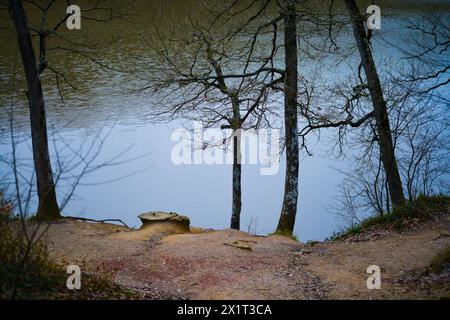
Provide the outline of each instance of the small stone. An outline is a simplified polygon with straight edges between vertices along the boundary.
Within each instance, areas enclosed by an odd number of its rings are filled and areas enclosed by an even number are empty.
[[[238,240],[234,240],[236,241],[225,242],[224,245],[230,246],[245,250],[252,251],[252,247],[245,242]]]

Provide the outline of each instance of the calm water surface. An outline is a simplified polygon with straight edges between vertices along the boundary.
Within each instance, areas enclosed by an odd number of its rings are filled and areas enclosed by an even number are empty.
[[[86,24],[81,35],[105,43],[113,38],[114,44],[99,51],[99,59],[114,68],[127,69],[127,72],[104,71],[82,57],[76,57],[61,53],[49,53],[50,64],[67,72],[77,89],[63,88],[65,103],[61,103],[51,72],[44,75],[45,96],[47,104],[52,155],[56,149],[67,155],[69,145],[74,151],[84,142],[83,150],[87,150],[90,142],[104,139],[101,152],[95,162],[99,164],[122,154],[116,161],[135,159],[119,165],[102,167],[88,175],[82,180],[75,197],[64,210],[64,214],[86,216],[100,219],[107,218],[117,218],[135,226],[140,225],[136,215],[148,211],[173,211],[190,216],[193,226],[216,228],[228,228],[231,211],[231,165],[174,165],[171,160],[171,151],[175,143],[170,140],[174,129],[187,124],[180,121],[164,124],[154,124],[149,121],[153,99],[133,91],[139,83],[138,79],[151,69],[140,68],[151,60],[134,26],[119,24],[96,27],[94,33]],[[302,241],[323,239],[342,226],[342,222],[326,210],[332,205],[343,177],[335,169],[346,169],[349,164],[344,160],[336,160],[325,152],[328,148],[327,139],[313,146],[314,155],[310,157],[303,156],[300,165],[300,190],[298,214],[295,232]],[[30,141],[26,137],[28,130],[28,114],[23,92],[24,84],[13,30],[7,20],[2,18],[0,34],[0,128],[2,135],[0,151],[6,157],[10,154],[9,123],[9,112],[13,103],[15,131],[20,141],[18,151],[22,172],[26,177],[30,177]],[[284,180],[283,158],[278,174],[271,176],[260,176],[258,165],[244,165],[242,181],[243,188],[242,229],[246,231],[249,224],[259,233],[269,233],[275,229],[282,203]],[[141,32],[149,32],[151,21],[163,24],[191,14],[200,16],[199,1],[136,1],[136,11],[141,14],[136,18]],[[412,1],[385,2],[391,21],[419,12],[417,7],[411,5]],[[448,2],[429,1],[428,6],[450,12]],[[386,35],[401,38],[405,34],[393,27],[380,30]],[[323,66],[324,76],[335,77],[334,65]],[[60,187],[59,192],[60,202],[64,195],[65,187]],[[3,163],[0,167],[3,175],[8,170]],[[312,67],[302,66],[305,71]]]

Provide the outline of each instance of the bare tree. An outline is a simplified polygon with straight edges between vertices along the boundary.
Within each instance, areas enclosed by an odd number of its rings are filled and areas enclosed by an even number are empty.
[[[449,150],[445,142],[448,135],[448,112],[440,110],[435,106],[436,102],[431,98],[417,100],[417,96],[409,97],[403,96],[397,97],[399,91],[395,91],[395,103],[389,99],[389,94],[387,100],[395,104],[391,113],[391,118],[395,124],[393,133],[396,144],[396,151],[398,156],[399,170],[405,184],[405,189],[410,202],[414,201],[420,195],[430,196],[441,193],[446,194],[449,190],[448,186],[449,168]],[[351,167],[347,172],[340,171],[344,177],[344,181],[340,186],[336,203],[329,208],[330,212],[338,216],[351,225],[357,224],[364,218],[372,214],[382,215],[392,210],[390,203],[386,177],[379,156],[379,150],[368,144],[366,148],[362,150],[362,154],[354,159]]]
[[[449,175],[450,171],[449,158],[449,149],[445,142],[445,131],[448,130],[448,124],[443,126],[436,123],[424,124],[417,123],[408,127],[404,134],[405,146],[401,153],[403,157],[400,162],[406,183],[406,188],[409,199],[416,199],[421,194],[428,196],[441,192],[445,192],[445,186],[441,184],[445,182],[445,177]]]
[[[448,150],[445,141],[448,135],[448,110],[444,102],[431,92],[425,94],[420,90],[425,86],[422,81],[406,81],[401,69],[383,66],[383,70],[389,70],[384,76],[383,87],[392,127],[392,136],[397,156],[399,169],[409,201],[413,201],[421,194],[428,196],[440,193],[448,193],[448,177],[449,173]],[[387,180],[375,141],[376,133],[372,117],[360,125],[358,130],[348,132],[346,127],[352,127],[360,122],[337,121],[343,116],[337,111],[337,119],[333,119],[334,113],[330,112],[321,118],[317,115],[313,120],[314,125],[307,127],[306,132],[320,128],[320,122],[325,127],[338,125],[338,136],[334,143],[339,144],[340,153],[352,153],[352,167],[343,173],[344,181],[341,185],[336,203],[329,210],[352,225],[371,214],[381,215],[392,210],[389,195]],[[346,88],[350,80],[339,84],[333,92],[336,102],[341,101],[337,97],[341,96],[349,105],[345,109],[348,114],[348,119],[352,119],[354,114],[363,114],[369,109],[370,97],[366,88],[356,97],[353,89]],[[402,60],[402,55],[396,58]]]
[[[15,26],[24,69],[27,81],[31,125],[33,149],[34,163],[36,171],[39,200],[37,218],[44,220],[57,219],[61,217],[59,208],[56,197],[55,187],[49,153],[44,99],[41,82],[36,65],[35,55],[28,24],[22,1],[18,0],[10,0],[10,7]]]
[[[413,35],[405,33],[405,37],[401,47],[396,43],[377,35],[365,31],[362,16],[359,14],[360,38],[367,44],[366,61],[374,61],[372,54],[373,46],[372,42],[381,39],[383,43],[398,49],[398,54],[390,59],[398,59],[398,63],[382,64],[384,56],[380,56],[379,68],[383,73],[378,75],[377,67],[372,70],[372,79],[378,79],[384,103],[386,116],[389,121],[389,131],[392,148],[396,156],[397,170],[403,183],[403,187],[410,201],[414,200],[420,192],[427,195],[446,191],[445,181],[448,177],[448,149],[443,142],[448,134],[448,99],[445,92],[445,68],[448,59],[442,56],[445,51],[445,33],[449,30],[441,23],[436,23],[436,19],[414,21],[409,21],[409,29],[415,31]],[[338,65],[343,71],[331,81],[327,79],[325,84],[317,84],[301,90],[305,92],[308,102],[300,106],[300,112],[306,123],[299,131],[302,148],[307,149],[307,137],[313,133],[320,137],[322,129],[332,128],[336,129],[337,137],[330,138],[332,154],[336,151],[339,157],[351,157],[352,165],[348,171],[344,172],[344,179],[337,202],[330,211],[343,217],[352,224],[358,223],[360,219],[374,213],[381,215],[392,210],[391,197],[386,168],[381,152],[379,127],[368,77],[363,79],[364,62],[354,69],[353,54],[354,46],[342,47],[346,41],[345,37],[336,39],[334,43],[340,48],[335,52],[329,52]],[[344,17],[330,11],[330,30],[347,25]],[[345,73],[345,65],[349,66],[350,76],[342,77]],[[357,53],[361,46],[357,43]],[[428,77],[438,73],[438,77]],[[352,21],[353,30],[356,21]],[[423,53],[427,58],[421,59]],[[420,53],[414,56],[411,52]],[[421,41],[428,37],[428,41]]]
[[[68,47],[60,46],[50,49],[64,51],[82,56],[105,68],[109,68],[87,51],[79,48],[90,48],[89,44],[78,43],[63,36],[59,33],[59,29],[63,26],[70,15],[65,13],[54,25],[48,27],[48,19],[50,9],[54,7],[58,1],[54,0],[44,1],[34,1],[10,0],[9,5],[11,16],[14,21],[16,31],[28,88],[27,95],[29,103],[32,137],[34,162],[39,200],[37,218],[43,220],[53,220],[61,217],[60,208],[58,204],[55,188],[54,175],[51,164],[48,144],[46,110],[41,80],[42,73],[47,69],[54,73],[58,91],[63,101],[63,96],[61,92],[61,79],[74,88],[73,84],[68,79],[64,72],[58,71],[48,63],[47,51],[49,50],[47,42],[50,35],[71,45]],[[103,1],[97,1],[92,7],[82,9],[82,12],[92,14],[84,16],[84,19],[100,22],[106,22],[115,19],[126,19],[126,14],[116,14],[110,6],[105,5]],[[26,13],[24,9],[24,2],[37,9],[40,15],[39,27],[34,27],[28,23]],[[37,36],[39,40],[39,58],[37,62],[31,36]],[[65,4],[70,5],[70,0]]]
[[[206,127],[219,126],[223,129],[231,129],[230,139],[233,145],[232,203],[231,228],[239,229],[242,203],[241,188],[242,157],[241,142],[242,130],[257,129],[264,125],[270,125],[269,114],[275,114],[268,109],[269,93],[280,89],[276,86],[283,82],[284,76],[283,70],[276,68],[274,60],[279,46],[277,39],[277,26],[275,22],[268,23],[259,29],[258,33],[268,33],[272,35],[270,48],[264,52],[255,49],[258,40],[256,36],[243,40],[239,40],[238,34],[242,34],[243,30],[228,32],[215,28],[215,23],[204,26],[191,19],[171,34],[183,34],[182,38],[158,34],[157,43],[153,42],[150,47],[157,48],[159,69],[156,73],[163,76],[156,79],[152,79],[150,85],[143,90],[151,90],[162,99],[156,104],[161,106],[155,113],[155,120],[171,120],[178,117],[195,120],[201,120]],[[227,141],[220,141],[212,144],[216,146],[225,145]]]
[[[302,51],[298,46],[298,39],[302,39],[305,44],[302,52],[309,58],[313,57],[304,49],[308,46],[315,47],[312,40],[314,36],[313,32],[321,32],[326,34],[325,38],[331,40],[333,31],[328,26],[329,13],[317,12],[307,6],[313,1],[303,1],[285,0],[281,1],[259,0],[254,0],[247,3],[240,1],[230,1],[223,10],[218,9],[215,21],[222,19],[225,15],[230,14],[231,18],[236,20],[239,26],[228,33],[230,38],[240,35],[242,30],[254,29],[248,33],[251,40],[249,49],[252,54],[257,41],[266,35],[264,31],[269,27],[273,28],[273,37],[265,39],[266,43],[275,41],[276,30],[282,30],[284,34],[284,45],[275,51],[280,59],[274,61],[283,66],[284,57],[284,66],[279,68],[285,75],[283,84],[284,102],[284,117],[286,162],[285,189],[282,208],[277,228],[277,232],[288,235],[292,234],[294,228],[297,211],[298,195],[299,157],[300,147],[298,139],[298,123],[297,114],[302,94],[299,94],[299,87],[298,83],[300,76],[298,70],[298,51]],[[297,34],[297,28],[301,23],[303,33]]]
[[[368,89],[370,93],[373,105],[373,114],[376,122],[377,138],[380,150],[380,155],[384,168],[389,188],[389,192],[391,200],[394,206],[399,206],[405,204],[405,199],[403,191],[403,187],[396,159],[389,118],[386,102],[383,95],[383,91],[371,50],[370,41],[364,26],[364,20],[356,3],[354,0],[345,0],[346,7],[351,19],[355,38],[361,58],[361,62],[366,76]]]

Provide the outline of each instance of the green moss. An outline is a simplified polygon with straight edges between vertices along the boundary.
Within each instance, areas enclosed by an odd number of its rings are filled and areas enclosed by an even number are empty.
[[[449,266],[450,266],[450,245],[449,245],[435,256],[433,258],[430,263],[429,269],[434,273],[438,273],[442,271]]]
[[[413,201],[403,206],[395,208],[392,212],[368,218],[358,225],[345,230],[344,231],[333,235],[329,240],[333,241],[345,239],[347,237],[359,234],[364,231],[376,228],[389,228],[391,227],[398,231],[404,230],[408,225],[410,221],[414,219],[418,222],[423,222],[429,220],[434,216],[448,212],[450,204],[450,196],[440,195],[429,196],[419,195],[419,197]]]

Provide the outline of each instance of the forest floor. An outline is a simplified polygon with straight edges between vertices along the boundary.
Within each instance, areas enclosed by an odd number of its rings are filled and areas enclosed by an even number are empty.
[[[97,224],[68,220],[64,220],[51,226],[48,235],[50,258],[63,265],[76,264],[86,273],[107,275],[113,282],[136,292],[144,299],[418,299],[450,298],[450,267],[439,273],[432,273],[429,268],[432,258],[450,245],[450,213],[431,220],[414,226],[402,232],[391,230],[382,230],[366,232],[342,241],[334,241],[311,244],[304,244],[282,236],[261,237],[234,230],[209,231],[165,236],[108,224]],[[381,269],[381,290],[371,290],[367,289],[367,279],[370,275],[365,272],[369,265],[378,265]],[[247,249],[226,245],[234,241],[240,241]]]

